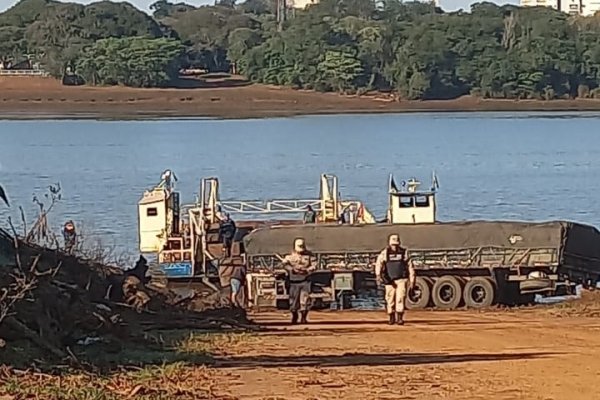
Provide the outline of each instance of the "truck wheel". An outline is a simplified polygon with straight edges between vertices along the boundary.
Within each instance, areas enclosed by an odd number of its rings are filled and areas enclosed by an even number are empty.
[[[463,295],[463,299],[466,306],[470,308],[482,308],[491,306],[493,304],[495,296],[495,289],[491,279],[484,277],[474,277],[467,282],[464,288]]]
[[[427,278],[417,277],[415,281],[415,285],[413,289],[409,289],[407,294],[406,301],[406,309],[422,309],[426,307],[429,303],[431,295],[430,282]]]
[[[454,309],[458,307],[461,301],[462,295],[462,289],[459,280],[452,276],[443,276],[434,279],[434,284],[432,290],[432,299],[434,304],[437,308],[449,310],[450,309]]]

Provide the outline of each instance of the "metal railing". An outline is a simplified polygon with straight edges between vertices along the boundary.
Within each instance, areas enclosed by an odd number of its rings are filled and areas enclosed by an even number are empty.
[[[16,70],[4,69],[0,69],[0,76],[48,76],[49,74],[43,70]]]
[[[306,211],[306,207],[310,205],[315,211],[320,211],[322,202],[320,200],[306,199],[300,199],[296,200],[284,200],[260,201],[221,201],[217,203],[222,207],[223,211],[234,213],[252,213],[265,214],[288,213],[298,213]]]

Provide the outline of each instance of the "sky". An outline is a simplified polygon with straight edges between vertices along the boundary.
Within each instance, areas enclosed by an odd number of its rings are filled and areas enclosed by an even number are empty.
[[[468,11],[470,4],[478,1],[466,0],[439,0],[442,8],[446,11],[453,11],[462,8]],[[128,1],[140,9],[147,11],[150,4],[151,4],[156,0],[130,0]],[[19,0],[0,0],[0,12],[5,10],[15,4]],[[206,4],[214,4],[214,0],[184,0],[184,2],[196,6]],[[504,4],[509,3],[514,4],[518,4],[519,0],[489,0],[499,4]],[[86,4],[92,2],[92,0],[75,0],[75,2]],[[171,2],[179,2],[182,0],[175,0]]]

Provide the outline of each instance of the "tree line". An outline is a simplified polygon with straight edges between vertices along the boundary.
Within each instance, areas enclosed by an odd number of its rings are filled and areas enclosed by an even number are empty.
[[[221,0],[213,6],[197,7],[160,0],[152,5],[152,17],[125,3],[100,2],[86,6],[42,0],[24,0],[0,16],[0,56],[35,54],[52,73],[60,75],[69,65],[90,84],[121,84],[135,86],[163,86],[175,79],[180,68],[192,67],[215,71],[235,71],[255,82],[342,93],[393,92],[406,99],[449,99],[468,94],[485,98],[540,99],[600,97],[600,17],[575,17],[547,8],[521,8],[509,5],[501,6],[486,2],[474,4],[469,11],[445,12],[429,3],[388,0],[323,0],[302,10],[289,10],[285,15],[277,14],[277,0],[248,0],[238,5],[234,0]]]

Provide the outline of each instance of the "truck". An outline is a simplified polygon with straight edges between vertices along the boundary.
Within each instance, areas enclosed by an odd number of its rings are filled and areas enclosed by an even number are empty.
[[[194,285],[197,281],[216,290],[228,286],[219,272],[233,265],[244,265],[248,272],[248,299],[251,306],[258,308],[285,307],[288,297],[286,278],[280,267],[283,256],[290,252],[295,238],[302,237],[318,260],[318,270],[311,275],[313,305],[334,308],[350,308],[354,298],[379,295],[374,276],[374,265],[377,255],[385,247],[389,234],[398,234],[415,267],[417,279],[407,296],[407,309],[434,307],[441,309],[484,308],[496,304],[512,305],[531,302],[536,294],[551,295],[570,290],[575,283],[594,285],[600,278],[600,234],[596,228],[580,223],[565,221],[526,222],[520,221],[457,221],[445,222],[437,220],[437,177],[433,174],[431,187],[425,191],[420,188],[421,183],[414,178],[403,182],[399,190],[392,174],[389,179],[386,214],[379,222],[361,201],[342,200],[335,175],[322,174],[318,199],[255,201],[220,201],[217,178],[203,179],[198,200],[193,205],[184,207],[188,218],[180,218],[179,198],[166,181],[144,196],[139,205],[141,250],[157,251],[159,267],[170,284]],[[231,256],[223,259],[218,234],[218,213],[224,210],[240,217],[247,215],[299,215],[308,205],[317,211],[317,221],[306,225],[299,219],[277,219],[270,218],[239,220]],[[158,211],[150,210],[159,204]]]
[[[289,251],[295,237],[305,238],[308,249],[314,253],[319,264],[317,275],[324,275],[314,280],[325,287],[321,295],[328,302],[347,304],[345,297],[370,289],[376,257],[385,246],[389,235],[398,234],[414,265],[417,278],[407,297],[407,308],[415,309],[433,306],[439,309],[453,309],[463,306],[471,308],[484,308],[496,304],[512,305],[531,302],[535,294],[551,295],[570,282],[596,283],[600,278],[600,235],[596,229],[578,223],[559,221],[538,223],[503,221],[467,221],[463,222],[441,222],[433,224],[383,224],[341,227],[328,225],[278,226],[259,228],[245,236],[244,245],[248,269],[256,274],[251,285],[253,301],[265,307],[270,300],[273,306],[287,298],[284,279],[276,274],[281,255]]]

